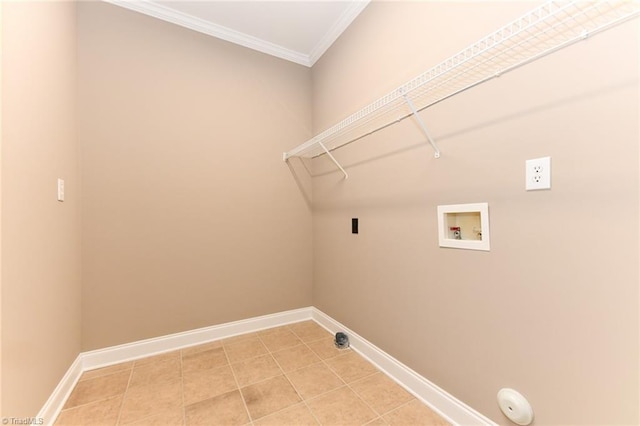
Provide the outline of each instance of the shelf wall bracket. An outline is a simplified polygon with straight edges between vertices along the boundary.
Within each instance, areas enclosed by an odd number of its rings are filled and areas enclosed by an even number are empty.
[[[342,172],[344,174],[344,178],[347,179],[348,178],[348,174],[326,147],[320,140],[318,143],[329,157]]]
[[[418,112],[410,98],[404,93],[403,97],[417,121],[427,138],[429,142],[434,150],[434,158],[440,158],[441,153],[438,146],[431,136],[424,122],[420,116],[419,116]]]

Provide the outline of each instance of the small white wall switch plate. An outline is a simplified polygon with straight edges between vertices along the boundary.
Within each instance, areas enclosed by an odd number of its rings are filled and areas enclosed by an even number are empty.
[[[64,188],[64,180],[59,178],[58,177],[57,184],[57,200],[61,202],[64,202],[65,193]]]
[[[527,191],[534,190],[551,189],[551,157],[543,157],[535,159],[526,160],[525,169],[525,179],[526,177],[525,187]]]

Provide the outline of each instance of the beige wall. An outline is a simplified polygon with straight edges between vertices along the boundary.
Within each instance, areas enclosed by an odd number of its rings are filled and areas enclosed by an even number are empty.
[[[0,340],[2,416],[31,416],[37,413],[78,352],[314,304],[445,389],[499,423],[506,424],[494,401],[499,387],[515,387],[531,399],[538,424],[637,424],[639,392],[639,213],[638,23],[629,23],[440,104],[423,114],[444,153],[438,161],[410,119],[335,152],[351,174],[346,182],[324,157],[313,162],[313,183],[305,179],[303,166],[292,174],[279,154],[309,138],[311,132],[328,126],[530,8],[532,3],[388,2],[371,4],[312,70],[103,3],[78,4],[62,3],[3,3],[2,20],[1,245]],[[492,249],[489,253],[437,248],[436,205],[487,201],[490,207]],[[552,191],[524,192],[524,159],[548,155],[553,161]],[[55,201],[55,178],[66,178],[67,202]],[[350,235],[350,217],[360,217],[360,235]],[[81,149],[81,173],[77,171],[76,129]],[[79,111],[75,116],[76,81]],[[83,201],[79,204],[81,174]]]
[[[78,3],[79,136],[82,152],[83,202],[83,349],[93,349],[311,305],[311,211],[283,159],[282,152],[311,136],[310,69],[303,67],[105,3]]]
[[[2,416],[15,417],[35,416],[80,351],[80,189],[75,119],[76,47],[75,4],[65,2],[3,2],[2,21],[2,161],[1,165],[2,219],[2,307],[2,365]],[[66,200],[63,204],[56,200],[56,181],[59,177],[66,180]]]
[[[2,237],[2,222],[1,218],[2,210],[1,212],[2,200],[2,175],[1,171],[2,157],[2,152],[3,132],[2,121],[3,117],[2,112],[3,97],[2,95],[3,55],[3,35],[0,29],[0,416],[3,412],[2,407],[2,350],[3,346],[2,339],[2,243],[1,245]],[[0,23],[3,23],[3,3],[0,1]]]
[[[636,20],[592,38],[437,105],[422,114],[444,155],[438,160],[413,121],[407,120],[334,152],[350,174],[347,181],[324,156],[314,161],[314,304],[463,401],[503,425],[508,423],[494,401],[500,387],[513,387],[527,396],[533,405],[538,425],[583,424],[638,424],[638,286],[639,171],[638,158],[638,24]],[[531,8],[531,3],[373,2],[313,69],[314,128],[320,131]],[[438,248],[436,205],[488,201],[490,210],[491,252]],[[553,190],[532,192],[524,191],[524,160],[551,155]],[[350,218],[360,218],[360,235],[350,235]]]

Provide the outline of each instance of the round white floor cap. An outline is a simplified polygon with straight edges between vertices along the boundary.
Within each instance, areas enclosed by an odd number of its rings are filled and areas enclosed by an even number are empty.
[[[498,392],[497,398],[498,404],[501,410],[509,420],[519,425],[528,425],[532,423],[533,419],[533,410],[526,398],[514,389],[504,388]]]

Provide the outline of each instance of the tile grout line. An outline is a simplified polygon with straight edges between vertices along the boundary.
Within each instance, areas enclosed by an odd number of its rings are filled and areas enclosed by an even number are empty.
[[[248,383],[238,389],[243,388],[254,385],[263,383],[264,382],[273,379],[274,377],[278,377],[279,375],[283,375],[285,374],[281,369],[281,374],[278,374],[259,380],[249,383]],[[267,354],[261,355],[258,357],[251,358],[248,360],[254,360],[260,357],[271,356],[271,355],[272,354],[268,353]],[[239,361],[238,363],[233,364],[234,366],[245,361]],[[274,358],[274,362],[276,362],[277,364],[277,362]],[[232,369],[233,369],[232,365],[230,365]]]
[[[118,411],[118,414],[115,425],[120,425],[120,422],[124,405],[124,403],[126,399],[127,393],[129,390],[131,382],[133,377],[133,373],[135,365],[135,362],[131,365],[131,369],[125,390],[125,391],[122,396],[122,400]]]
[[[86,382],[86,381],[98,379],[110,376],[115,374],[122,373],[129,369],[133,369],[133,361],[127,361],[120,363],[105,367],[84,371],[82,371],[82,374],[77,383]],[[116,370],[111,371],[105,374],[102,374],[94,377],[86,378],[82,378],[85,374],[104,369],[111,369],[116,366],[128,364],[131,363],[131,367],[123,368]]]
[[[293,383],[292,383],[287,375],[289,373],[285,373],[284,369],[273,355],[274,351],[270,350],[267,346],[262,340],[259,335],[259,338],[265,347],[268,351],[268,354],[273,360],[281,371],[282,375],[292,387],[300,399],[298,403],[290,405],[267,415],[261,418],[265,418],[283,411],[300,403],[304,403],[307,408],[312,415],[316,421],[320,426],[320,422],[316,418],[312,411],[306,404],[304,399],[298,390]],[[261,383],[272,378],[269,378],[256,383]],[[289,330],[291,332],[297,337],[293,331]],[[292,347],[283,349],[284,350],[290,349]],[[295,345],[291,347],[299,346]]]
[[[281,412],[298,404],[303,403],[307,408],[318,425],[322,425],[304,399],[298,390],[288,377],[288,374],[322,362],[322,360],[307,344],[299,335],[289,328],[290,325],[284,325],[301,343],[277,351],[271,350],[267,346],[262,340],[261,336],[258,334],[258,338],[268,351],[267,354],[257,356],[249,359],[254,359],[260,356],[269,355],[276,364],[285,378],[300,398],[300,401],[264,416],[255,420],[259,420]],[[303,346],[304,344],[314,355],[318,357],[319,361],[296,369],[286,373],[278,361],[273,355],[273,353],[288,350],[298,346]],[[249,384],[252,385],[262,383],[273,378],[271,377]],[[311,341],[314,342],[323,339],[323,338]],[[272,327],[276,329],[281,327]],[[262,330],[263,332],[270,329]]]
[[[302,396],[295,386],[291,381],[285,372],[285,377],[296,391],[300,397],[303,403],[314,419],[318,425],[322,426],[322,424],[319,420],[314,412],[308,404],[307,399],[302,397]],[[320,358],[307,344],[300,336],[288,327],[290,332],[294,334],[310,351]],[[308,366],[302,368],[293,371],[297,371]],[[315,364],[310,364],[313,365]]]
[[[127,387],[126,392],[128,392],[130,388],[135,387],[137,386],[132,386],[131,382],[133,377],[133,371],[138,361],[142,361],[146,359],[154,357],[158,355],[154,355],[138,359],[133,365],[130,380]],[[138,418],[126,424],[128,425],[140,422],[140,421],[147,420],[157,415],[157,413],[151,413],[151,414]],[[155,363],[165,363],[173,361],[171,358],[167,359],[159,360],[146,363],[140,365],[140,367]],[[179,352],[178,355],[180,366],[182,365],[181,357],[181,353]],[[182,390],[182,371],[180,371],[180,376],[181,388]],[[173,383],[173,379],[169,380],[163,383]],[[149,384],[142,384],[138,387],[149,386]],[[178,352],[179,350],[175,351],[166,352],[167,353]],[[120,422],[120,416],[117,421]],[[124,404],[124,395],[123,400],[122,404]],[[183,402],[184,400],[184,396],[182,396]]]
[[[415,402],[413,401],[417,401],[422,405],[426,405],[417,399],[418,398],[413,397],[412,399],[406,402],[401,404],[397,407],[391,410],[384,414],[385,415],[387,415],[399,410],[409,404]]]
[[[247,424],[253,424],[253,420],[250,412],[247,405],[243,394],[241,389],[235,372],[231,365],[230,359],[224,342],[220,342],[222,343],[222,348],[230,370],[231,370],[239,394],[248,417],[249,421]]]
[[[364,400],[361,396],[351,385],[356,383],[367,379],[377,374],[381,374],[385,377],[387,376],[380,370],[374,366],[376,370],[375,372],[364,376],[350,383],[346,383],[347,387],[353,391],[359,399],[377,415],[377,418],[380,418],[384,421],[383,417],[391,413],[412,402],[418,398],[410,394],[411,398],[410,400],[400,404],[400,405],[386,412],[381,413]],[[365,360],[367,363],[371,364],[369,361]],[[375,418],[370,421],[371,423]]]
[[[56,420],[59,418],[63,411],[68,411],[84,407],[111,399],[116,398],[122,396],[118,394],[114,394],[100,399],[94,400],[80,404],[70,407],[61,409]],[[72,390],[73,392],[81,382],[87,382],[92,380],[103,379],[107,377],[112,375],[124,373],[127,369],[123,369],[116,371],[104,375],[82,380],[78,380],[78,381]],[[68,399],[68,397],[66,402],[65,400],[65,406]]]
[[[290,373],[306,368],[312,365],[323,363],[323,359],[318,356],[309,346],[308,343],[313,343],[325,339],[325,337],[320,338],[307,342],[301,339],[293,330],[288,330],[301,341],[296,345],[279,350],[270,350],[256,331],[255,339],[261,342],[267,352],[259,355],[241,360],[235,363],[231,363],[227,347],[248,340],[254,340],[253,337],[248,337],[244,338],[239,341],[228,344],[225,344],[223,339],[221,342],[221,347],[223,350],[228,365],[231,369],[238,391],[239,390],[246,411],[249,417],[250,421],[248,424],[253,424],[255,420],[260,420],[258,419],[253,419],[248,409],[236,373],[232,366],[244,362],[254,360],[260,357],[267,355],[275,362],[279,369],[281,374],[278,374],[285,376],[285,379],[289,382],[300,398],[300,402],[296,403],[262,417],[266,417],[275,414],[300,403],[302,401],[309,410],[316,421],[320,424],[315,415],[300,394],[288,377],[283,368],[273,355],[273,353],[290,349],[299,346],[304,346],[318,358],[318,362],[313,363],[296,369],[289,372]],[[184,391],[184,375],[182,369],[182,350],[180,350],[181,376],[183,389]],[[186,425],[186,406],[184,406],[184,392],[182,396],[183,400],[183,419]],[[262,383],[273,378],[272,376],[252,383],[246,386]],[[145,419],[153,416],[152,415],[145,417]],[[247,333],[248,336],[255,333]]]
[[[402,403],[396,407],[388,411],[382,413],[377,410],[365,401],[356,390],[351,387],[352,384],[365,380],[377,374],[382,374],[384,377],[384,373],[376,368],[376,372],[369,374],[351,382],[350,384],[345,382],[347,387],[354,392],[355,395],[368,407],[378,416],[367,423],[367,424],[379,418],[386,422],[383,417],[390,414],[411,403],[418,398],[410,394],[411,398],[410,400]]]
[[[325,359],[322,359],[322,362],[341,380],[342,380],[346,387],[350,389],[354,393],[358,399],[364,403],[376,416],[365,424],[369,423],[373,421],[378,418],[382,418],[382,415],[363,399],[358,392],[355,391],[348,382],[341,377],[335,369],[334,369],[327,363]],[[368,361],[363,359],[367,363],[372,365],[376,371],[370,374],[368,374],[351,382],[354,383],[363,380],[381,372],[381,371]],[[350,352],[338,355],[326,359],[331,359],[346,355],[349,353],[355,353],[359,356],[359,355],[349,347]]]
[[[351,387],[351,386],[341,375],[326,362],[326,360],[336,358],[340,356],[344,356],[352,352],[358,354],[349,348],[349,352],[326,358],[320,358],[322,363],[342,381],[344,385],[318,395],[316,395],[310,400],[316,399],[322,396],[341,388],[346,387],[354,393],[359,400],[363,402],[365,406],[371,410],[376,416],[363,425],[366,425],[380,418],[384,422],[382,415],[363,399],[357,391]],[[354,383],[364,380],[376,374],[382,373],[381,371],[368,361],[364,359],[364,361],[373,366],[376,371],[370,374],[368,374],[351,382]],[[322,340],[323,338],[307,342],[303,342],[312,352],[316,353],[308,344]]]
[[[250,332],[245,335],[250,335],[255,334],[255,338],[259,340],[263,345],[267,351],[267,353],[260,354],[255,356],[243,359],[239,361],[235,362],[235,364],[246,361],[254,359],[267,354],[277,353],[282,351],[291,349],[297,346],[305,345],[309,349],[322,361],[322,359],[308,346],[306,342],[299,337],[293,330],[289,330],[300,340],[300,343],[295,345],[278,350],[272,351],[263,343],[259,333],[264,332],[270,330],[269,328],[254,332]],[[251,337],[247,337],[237,342],[232,343],[227,346],[231,346],[243,341],[252,339]],[[326,338],[326,337],[322,337],[308,342],[309,343],[313,343],[317,342]],[[272,329],[283,327],[289,327],[289,323],[287,325],[272,327]],[[232,338],[243,336],[246,336],[244,335],[233,336]],[[223,342],[223,345],[226,350],[226,346]],[[301,367],[295,370],[297,370],[306,367]],[[230,361],[229,365],[232,365]],[[227,339],[223,339],[223,341]]]
[[[378,416],[367,423],[373,422],[376,418],[380,418],[387,423],[382,417],[394,411],[411,402],[416,398],[411,394],[412,399],[406,402],[401,404],[397,407],[393,408],[393,409],[383,413],[381,413],[364,400],[361,396],[351,385],[352,384],[361,381],[365,380],[377,374],[381,374],[384,375],[384,373],[376,368],[376,372],[369,374],[351,382],[351,384],[347,383],[347,387],[368,407]],[[366,362],[370,363],[369,361],[365,360]]]
[[[104,402],[108,400],[118,398],[122,396],[120,395],[112,395],[101,399],[89,402],[72,407],[61,410],[57,417],[56,418],[53,424],[55,426],[58,420],[63,413],[64,412],[69,412],[78,409],[86,407],[93,404],[96,404]]]
[[[308,345],[325,339],[325,337],[306,341],[287,324],[287,328],[301,343],[278,350],[269,349],[262,339],[260,334],[256,333],[257,340],[259,340],[267,350],[267,354],[263,354],[253,357],[245,359],[239,362],[255,359],[268,354],[278,366],[284,376],[296,392],[300,398],[300,402],[288,406],[262,417],[268,417],[284,411],[293,406],[303,403],[309,411],[317,423],[322,425],[307,402],[318,398],[341,388],[346,387],[353,392],[356,396],[365,406],[371,410],[375,417],[368,421],[367,424],[379,419],[384,421],[382,416],[392,412],[411,402],[411,400],[385,413],[380,413],[369,404],[351,387],[350,383],[346,382],[326,361],[353,352],[351,349],[346,353],[336,355],[325,359],[321,357]],[[337,388],[315,395],[311,398],[307,399],[303,398],[299,391],[289,378],[288,374],[307,368],[317,364],[323,364],[341,380],[343,384]],[[275,353],[291,349],[303,345],[320,360],[288,372],[285,372],[281,365],[273,355]],[[357,379],[351,383],[355,383],[366,379],[377,374],[383,374],[374,366],[375,371]],[[251,385],[262,383],[273,378],[273,376],[250,384]],[[368,360],[363,360],[370,364]]]
[[[182,408],[182,417],[183,425],[186,425],[186,415],[185,394],[184,376],[183,359],[183,350],[180,350],[180,364],[181,386]]]
[[[370,374],[353,381],[352,384],[366,379],[374,375],[379,373],[392,380],[395,384],[399,386],[412,397],[411,399],[384,413],[380,413],[372,407],[362,398],[358,392],[356,392],[347,382],[347,386],[355,393],[357,397],[365,403],[378,417],[374,418],[364,425],[371,423],[379,418],[385,423],[387,423],[383,416],[387,416],[416,401],[421,405],[426,406],[431,409],[428,405],[406,389],[405,387],[400,385],[396,380],[385,372],[379,369],[371,362],[363,358],[366,362],[370,364],[375,368],[376,372]],[[327,364],[328,367],[337,375],[342,379],[332,367]],[[349,347],[349,349],[361,357],[363,357],[359,353]],[[441,418],[443,417],[436,413],[436,414]],[[326,358],[331,359],[336,357]],[[316,324],[320,325],[317,321]],[[447,421],[447,424],[451,425]]]
[[[349,385],[326,361],[326,359],[332,359],[342,355],[346,355],[347,354],[342,354],[327,358],[322,358],[308,345],[311,343],[317,342],[324,339],[324,337],[306,342],[299,336],[293,331],[292,332],[297,335],[300,339],[307,347],[310,350],[319,358],[321,363],[325,365],[331,372],[343,382],[344,386],[339,386],[339,387],[320,394],[316,395],[312,398],[310,400],[316,399],[322,396],[337,390],[345,386],[347,387],[355,393],[349,386]],[[321,424],[311,409],[307,404],[312,414],[318,423]],[[356,392],[356,396],[360,397]],[[377,413],[374,409],[373,412]],[[331,336],[331,333],[328,334]],[[305,402],[306,405],[306,399]]]
[[[297,325],[308,321],[299,321],[295,323],[277,326],[224,339],[218,340],[225,356],[226,362],[230,369],[247,415],[249,420],[245,425],[254,425],[256,421],[282,412],[301,403],[306,407],[317,424],[322,425],[308,403],[346,386],[376,416],[363,425],[378,421],[387,422],[383,417],[394,413],[417,400],[413,394],[411,399],[383,413],[379,413],[373,406],[366,402],[363,398],[352,386],[370,378],[377,374],[387,376],[367,359],[362,360],[372,366],[374,371],[348,383],[328,362],[342,356],[346,356],[351,353],[361,356],[350,347],[343,353],[326,352],[323,345],[314,345],[320,341],[327,340],[331,337],[331,332],[323,328],[323,333],[329,333],[322,337],[315,338],[315,330],[309,333],[304,333],[308,328],[302,328],[297,333],[293,328]],[[238,361],[236,365],[268,355],[275,364],[300,399],[300,401],[256,419],[252,416],[239,383],[238,376],[232,365],[229,350],[234,344],[238,344],[250,340],[254,340],[259,342],[267,352]],[[338,387],[305,399],[289,377],[290,374],[320,364],[334,374],[343,383]],[[121,425],[124,406],[127,398],[131,391],[134,372],[137,366],[147,365],[143,361],[156,355],[131,361],[131,366],[84,380],[80,379],[78,383],[91,380],[95,380],[117,374],[121,374],[130,369],[124,393],[120,395],[114,395],[69,408],[69,410],[78,408],[115,398],[121,397],[115,424]],[[317,360],[286,373],[274,355],[303,345]],[[298,341],[293,346],[279,347],[273,343],[274,350],[270,349],[265,343],[265,339],[271,334],[268,330],[284,329],[293,335]],[[179,358],[182,418],[182,422],[186,426],[186,408],[183,355],[183,348],[177,350]],[[247,385],[248,386],[262,383],[278,376],[272,376]],[[136,422],[151,418],[157,414],[152,413],[139,419],[133,420]],[[226,344],[225,340],[235,339],[235,337],[244,337]],[[311,345],[317,346],[319,352],[313,349]],[[302,336],[311,340],[306,341]],[[202,345],[191,345],[195,347]]]
[[[366,423],[369,423],[374,420],[378,417],[382,417],[382,414],[381,414],[362,398],[358,392],[356,392],[347,382],[347,387],[355,394],[357,398],[365,404],[376,416],[368,422]],[[372,376],[379,373],[375,372],[362,378],[358,380],[365,379]]]

